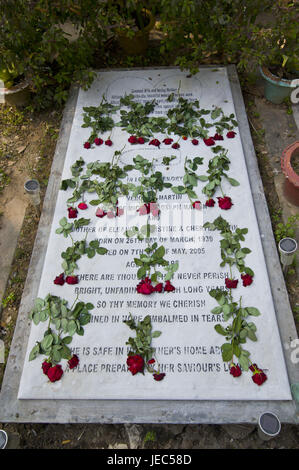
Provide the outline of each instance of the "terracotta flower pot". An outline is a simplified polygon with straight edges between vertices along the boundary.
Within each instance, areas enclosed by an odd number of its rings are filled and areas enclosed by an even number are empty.
[[[146,15],[149,19],[149,23],[142,29],[134,33],[134,36],[128,37],[125,30],[117,29],[116,33],[118,37],[118,41],[122,49],[129,55],[138,55],[143,54],[146,50],[148,46],[149,40],[149,33],[153,28],[155,24],[155,19],[149,10],[145,10]]]
[[[10,88],[0,88],[0,103],[6,104],[10,106],[25,106],[29,104],[30,98],[30,94],[29,85],[28,81],[25,80]]]
[[[281,167],[285,177],[284,191],[285,195],[289,202],[299,207],[299,175],[295,171],[292,166],[292,159],[294,162],[294,158],[297,158],[299,161],[299,141],[296,141],[285,149],[282,154],[281,161]]]

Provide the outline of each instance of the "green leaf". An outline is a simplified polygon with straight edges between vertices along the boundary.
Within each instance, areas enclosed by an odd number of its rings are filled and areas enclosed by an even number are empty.
[[[217,333],[222,334],[220,335],[227,336],[228,334],[228,332],[219,324],[215,325],[214,327]]]
[[[260,315],[260,311],[257,308],[253,307],[246,307],[246,311],[247,311],[249,315],[255,316],[259,316]]]
[[[38,344],[36,344],[32,349],[29,356],[29,361],[31,361],[35,359],[37,359],[35,358],[39,355],[40,349],[40,345]]]
[[[160,332],[162,331],[154,331],[152,334],[152,338],[156,338],[160,337],[162,333]]]
[[[227,362],[232,360],[233,354],[233,348],[231,344],[229,343],[225,343],[221,346],[222,354],[222,358],[224,362]]]

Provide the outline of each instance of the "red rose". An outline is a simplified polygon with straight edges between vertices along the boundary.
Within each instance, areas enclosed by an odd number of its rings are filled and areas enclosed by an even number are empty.
[[[152,294],[155,290],[151,283],[151,280],[147,277],[139,283],[136,288],[137,292],[144,295],[148,295]]]
[[[175,287],[171,284],[169,280],[167,280],[164,287],[164,291],[169,292],[171,292],[175,290]]]
[[[89,143],[88,141],[84,143],[84,147],[85,149],[89,149],[91,146],[90,141]]]
[[[79,204],[78,207],[78,208],[82,210],[86,210],[88,207],[89,206],[85,203],[83,202]]]
[[[95,215],[100,218],[102,218],[107,215],[107,211],[106,213],[103,209],[99,208],[98,208]]]
[[[154,363],[155,363],[155,358],[154,360],[153,358],[149,360],[148,363],[150,365]]]
[[[150,204],[148,203],[146,203],[138,209],[137,212],[139,212],[139,215],[145,215],[150,213]]]
[[[79,359],[77,355],[73,355],[71,359],[68,362],[69,368],[72,369],[76,367],[79,363]]]
[[[198,145],[199,141],[196,139],[192,139],[192,141],[191,141],[193,145]]]
[[[160,145],[160,141],[158,139],[154,139],[150,141],[149,144],[149,145],[153,145],[157,147],[161,146]]]
[[[245,287],[251,285],[253,281],[253,279],[251,275],[247,274],[241,274],[241,278],[243,282],[243,286]]]
[[[215,203],[215,202],[212,198],[208,200],[205,202],[205,205],[208,207],[214,207]]]
[[[194,203],[193,201],[192,207],[197,210],[200,210],[201,206],[201,202],[199,201],[195,201]]]
[[[105,141],[105,145],[108,146],[112,146],[113,142],[112,144],[112,141],[109,139]]]
[[[150,212],[151,212],[153,216],[158,216],[160,211],[158,206],[157,203],[153,202],[151,202],[149,206],[150,206]]]
[[[187,140],[187,136],[183,136],[182,138],[183,140]]]
[[[222,135],[221,135],[217,133],[216,133],[213,138],[215,141],[220,141],[224,140]]]
[[[234,376],[232,377],[239,377],[242,373],[241,369],[240,369],[239,365],[235,365],[233,364],[230,368],[230,374]]]
[[[159,374],[153,374],[154,380],[159,381],[163,380],[163,378],[164,378],[166,374],[165,373],[161,373]]]
[[[260,386],[267,380],[267,376],[263,371],[261,368],[260,370],[256,364],[252,364],[249,368],[253,373],[252,378],[253,382]]]
[[[210,137],[206,139],[203,139],[205,144],[208,146],[213,146],[215,143],[214,139],[211,137]]]
[[[174,143],[172,146],[172,148],[176,149],[180,148],[180,145],[178,143]]]
[[[226,278],[225,280],[225,284],[227,288],[231,289],[232,288],[236,288],[238,283],[238,280],[237,280]]]
[[[218,199],[218,204],[221,209],[225,210],[229,210],[232,206],[233,204],[230,197],[224,196],[226,197],[221,198],[221,197],[216,198]]]
[[[64,277],[64,273],[62,273],[58,276],[56,276],[56,278],[54,280],[54,284],[57,285],[62,285],[60,286],[64,285],[65,282]]]
[[[67,276],[65,280],[67,284],[71,285],[76,284],[80,281],[78,281],[78,276],[72,275],[74,276]]]
[[[50,381],[53,382],[60,380],[63,374],[63,371],[61,365],[58,364],[53,367],[50,367],[48,370],[47,375]]]
[[[127,361],[128,368],[130,372],[134,375],[139,372],[142,372],[144,367],[144,359],[139,355],[130,355],[132,356],[128,356]]]
[[[229,138],[234,138],[236,134],[236,132],[232,131],[230,131],[225,135]]]
[[[129,137],[128,142],[132,144],[136,144],[137,142],[137,137],[133,135]]]
[[[78,212],[76,208],[69,207],[67,210],[68,210],[68,217],[71,218],[77,218],[77,216]]]
[[[47,375],[49,370],[52,366],[51,362],[45,361],[42,364],[42,369],[44,374]]]
[[[160,293],[162,292],[163,288],[163,283],[159,283],[154,287],[154,291]]]
[[[144,144],[145,143],[145,139],[143,137],[139,137],[137,140],[138,143],[140,144]]]
[[[103,140],[100,138],[95,138],[94,141],[95,145],[97,145],[98,146],[103,144]]]
[[[173,139],[169,138],[165,138],[163,141],[164,144],[169,145],[173,142]]]

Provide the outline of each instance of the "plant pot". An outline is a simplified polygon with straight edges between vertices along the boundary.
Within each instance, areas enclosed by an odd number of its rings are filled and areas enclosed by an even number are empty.
[[[296,157],[299,159],[299,141],[296,141],[285,149],[282,154],[281,161],[281,167],[283,172],[285,176],[284,191],[285,196],[289,202],[294,205],[299,206],[299,175],[295,171],[292,166],[292,159]]]
[[[264,66],[260,67],[260,72],[264,80],[264,88],[265,98],[269,101],[275,104],[282,104],[283,100],[289,97],[291,93],[298,85],[292,85],[293,80],[281,79],[273,74]]]
[[[0,88],[0,103],[18,107],[24,106],[28,105],[30,101],[30,97],[29,82],[25,80],[20,83],[10,88]]]
[[[149,33],[153,28],[155,24],[155,19],[149,10],[145,10],[146,14],[149,18],[149,22],[141,31],[134,32],[134,36],[128,37],[125,30],[117,29],[116,33],[118,37],[118,41],[122,49],[129,55],[138,55],[143,54],[146,50],[148,46],[149,40]]]

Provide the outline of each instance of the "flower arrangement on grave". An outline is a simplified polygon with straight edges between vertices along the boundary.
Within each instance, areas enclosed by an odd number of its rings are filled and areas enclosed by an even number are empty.
[[[130,348],[127,359],[127,363],[128,369],[134,377],[138,372],[144,375],[145,370],[152,374],[155,381],[160,381],[164,379],[166,373],[161,373],[159,365],[155,357],[155,351],[151,344],[153,338],[157,338],[161,335],[161,331],[152,331],[151,319],[149,315],[145,316],[142,321],[135,322],[131,314],[130,315],[129,319],[123,322],[132,330],[136,332],[136,337],[130,337],[126,343]]]
[[[115,123],[112,117],[119,109],[119,107],[115,106],[110,103],[109,104],[103,95],[100,105],[96,107],[95,106],[83,107],[83,121],[82,128],[91,128],[92,130],[89,138],[84,144],[84,149],[90,149],[93,145],[98,146],[104,143],[108,146],[112,146],[111,136],[111,132],[115,126]],[[110,133],[109,137],[104,140],[99,136],[109,131]]]
[[[72,306],[68,308],[68,301],[59,297],[49,294],[43,299],[38,297],[35,301],[34,307],[30,313],[29,317],[36,326],[43,322],[48,322],[47,328],[42,339],[36,342],[29,355],[29,361],[35,360],[40,355],[47,356],[43,362],[41,367],[43,372],[51,382],[55,382],[61,379],[63,372],[61,361],[66,360],[69,369],[74,369],[79,363],[79,359],[77,355],[72,354],[70,347],[68,346],[72,341],[75,334],[82,336],[84,333],[84,326],[90,322],[91,315],[89,311],[94,308],[93,304],[78,301],[78,296]]]
[[[233,205],[232,201],[230,197],[225,195],[222,188],[221,184],[224,178],[233,186],[239,186],[239,182],[235,179],[228,176],[226,172],[229,171],[230,161],[227,155],[227,151],[223,147],[218,145],[211,150],[216,154],[219,153],[219,155],[215,155],[209,162],[207,173],[209,175],[202,175],[198,176],[198,179],[203,182],[208,182],[201,191],[208,197],[206,205],[208,206],[212,205],[213,197],[218,188],[219,188],[222,194],[222,197],[218,197],[218,204],[221,209],[226,210],[230,209]]]
[[[230,270],[230,278],[225,279],[226,292],[220,289],[214,289],[210,291],[210,295],[220,304],[211,311],[215,314],[222,314],[224,322],[231,320],[231,322],[226,328],[220,324],[215,325],[215,329],[217,333],[225,337],[226,342],[221,345],[222,358],[224,362],[229,362],[230,374],[234,377],[239,377],[243,371],[249,370],[253,372],[252,378],[253,382],[260,386],[268,379],[263,370],[251,362],[250,357],[250,352],[242,347],[248,339],[254,342],[257,341],[256,330],[256,326],[252,321],[248,321],[250,317],[256,317],[260,315],[260,311],[255,307],[245,307],[242,303],[242,297],[236,302],[233,297],[232,291],[237,288],[239,280],[234,278],[232,274],[232,266],[236,266],[241,276],[243,283],[243,287],[250,286],[253,281],[254,273],[250,268],[245,265],[244,257],[252,251],[249,248],[241,247],[240,241],[245,241],[244,235],[249,232],[247,228],[241,229],[237,228],[233,233],[230,228],[229,223],[219,216],[214,222],[204,224],[204,227],[213,230],[219,230],[222,236],[220,242],[222,263],[219,265],[223,267],[228,263]]]
[[[136,236],[140,240],[146,240],[147,246],[139,258],[134,258],[135,265],[138,266],[137,277],[140,281],[136,288],[136,290],[139,294],[148,295],[155,293],[171,292],[175,291],[175,287],[170,283],[179,266],[178,262],[171,263],[164,258],[165,254],[165,248],[162,244],[159,248],[157,242],[150,244],[150,235],[155,232],[155,226],[147,224],[139,228],[135,226],[125,232],[125,235],[129,238]],[[160,266],[163,267],[164,273],[156,269]],[[160,281],[164,280],[164,284]]]
[[[74,274],[75,270],[79,268],[77,263],[82,256],[86,254],[88,258],[93,258],[95,254],[104,255],[109,251],[105,248],[99,246],[99,240],[94,240],[88,243],[86,239],[87,233],[83,240],[75,241],[71,234],[72,231],[77,229],[90,223],[90,219],[79,218],[72,223],[68,222],[66,216],[59,221],[60,228],[56,229],[56,233],[62,235],[66,238],[70,238],[72,243],[65,251],[60,254],[63,260],[62,265],[63,272],[54,279],[54,284],[62,286],[65,283],[72,285],[79,282],[78,276]]]

